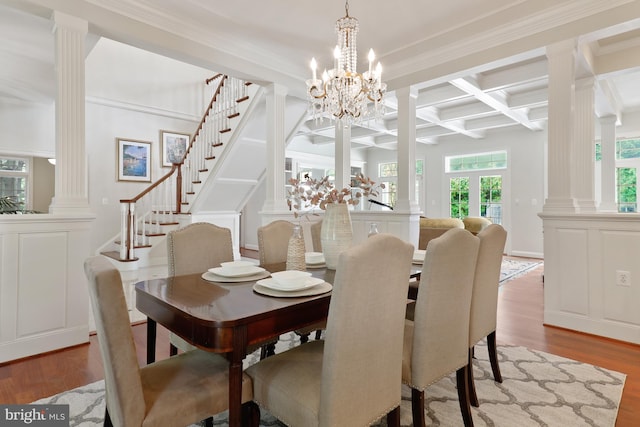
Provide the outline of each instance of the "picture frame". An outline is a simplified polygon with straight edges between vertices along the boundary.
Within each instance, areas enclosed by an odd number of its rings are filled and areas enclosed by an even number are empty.
[[[181,163],[188,147],[191,138],[190,134],[162,130],[160,131],[161,151],[161,167],[171,167],[175,163]]]
[[[117,138],[117,181],[151,182],[151,142],[122,138]]]

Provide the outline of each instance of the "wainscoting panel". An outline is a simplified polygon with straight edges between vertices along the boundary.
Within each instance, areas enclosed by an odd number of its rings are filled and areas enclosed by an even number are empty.
[[[640,232],[608,230],[600,230],[602,250],[602,279],[603,301],[603,318],[616,321],[640,325],[640,266]],[[625,284],[618,284],[618,272],[628,272],[629,281]]]
[[[84,260],[89,256],[90,228],[95,217],[91,214],[79,214],[69,217],[46,214],[28,215],[0,215],[0,250],[2,255],[0,269],[0,363],[83,343],[88,341],[88,319],[89,301],[86,280],[83,267]]]
[[[59,249],[68,246],[66,233],[54,232],[50,233],[22,234],[19,237],[18,249],[19,257],[18,298],[17,337],[21,338],[34,334],[59,329],[65,327],[66,301],[66,278],[67,252]]]
[[[563,286],[558,289],[559,295],[559,304],[557,308],[565,312],[583,315],[587,315],[589,310],[588,285],[588,277],[586,269],[579,267],[586,265],[588,260],[587,251],[588,233],[586,229],[563,229],[561,228],[557,230],[557,242],[560,259],[558,260],[561,266],[559,277]]]
[[[640,344],[640,311],[638,307],[640,299],[640,215],[600,213],[572,214],[543,213],[544,229],[545,274],[544,293],[544,323],[633,343]],[[619,276],[622,272],[626,279],[622,284]]]

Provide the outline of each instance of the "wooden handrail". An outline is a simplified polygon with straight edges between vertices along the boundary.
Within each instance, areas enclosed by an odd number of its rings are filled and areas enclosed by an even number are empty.
[[[131,199],[120,199],[120,203],[134,203],[157,187],[163,182],[170,178],[176,169],[180,167],[182,163],[174,163],[170,171],[165,175],[157,181],[148,187],[143,191],[133,198]]]
[[[210,112],[221,90],[224,83],[229,76],[223,75],[221,76],[223,77],[220,81],[217,88],[212,97],[198,126],[191,139],[189,146],[186,151],[185,156],[183,156],[183,160],[185,159],[196,139],[203,127],[209,112]],[[208,82],[216,78],[215,76],[207,81]],[[221,74],[216,75],[220,76]]]

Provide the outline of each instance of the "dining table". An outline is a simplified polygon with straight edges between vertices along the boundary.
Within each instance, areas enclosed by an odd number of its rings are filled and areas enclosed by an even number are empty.
[[[267,342],[282,334],[327,320],[331,294],[329,285],[334,283],[335,271],[323,267],[308,270],[315,279],[322,279],[325,292],[316,294],[299,296],[295,293],[264,295],[253,289],[264,289],[257,285],[261,278],[270,275],[267,270],[263,276],[251,276],[230,282],[202,273],[144,280],[135,284],[137,310],[147,316],[147,364],[155,361],[157,323],[181,337],[191,344],[203,350],[224,355],[229,360],[229,426],[235,427],[242,425],[242,405],[241,401],[242,387],[243,361],[250,346]],[[409,278],[419,278],[421,266],[413,265]]]

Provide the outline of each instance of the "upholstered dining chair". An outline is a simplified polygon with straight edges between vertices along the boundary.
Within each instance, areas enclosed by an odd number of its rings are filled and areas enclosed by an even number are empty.
[[[419,289],[415,303],[415,311],[414,320],[405,320],[404,341],[402,368],[402,381],[411,388],[413,424],[416,427],[425,427],[424,395],[426,387],[455,371],[460,408],[465,427],[473,426],[473,422],[468,398],[467,377],[469,323],[473,281],[479,244],[479,239],[464,229],[453,228],[437,238],[431,240],[427,245]]]
[[[289,240],[293,233],[294,224],[285,220],[276,220],[268,224],[261,226],[257,228],[259,257],[260,266],[271,272],[282,271],[286,269],[287,252]]]
[[[233,261],[234,257],[231,231],[227,228],[220,227],[214,224],[203,222],[197,222],[169,232],[166,238],[167,246],[168,276],[174,276],[206,272],[210,268],[220,266],[222,262]],[[176,355],[178,349],[185,351],[197,349],[175,334],[170,333],[170,355]]]
[[[318,252],[322,252],[321,233],[322,224],[322,220],[316,221],[311,224],[310,229],[312,240],[313,251]]]
[[[400,421],[402,341],[404,314],[413,246],[389,234],[378,234],[340,254],[330,302],[325,339],[308,343],[260,361],[247,369],[247,374],[252,377],[254,386],[254,401],[288,426],[354,426],[369,425],[385,414],[389,425],[398,426]]]
[[[105,426],[128,427],[155,426],[180,427],[201,421],[228,409],[228,362],[224,357],[199,351],[188,352],[153,363],[143,367],[139,366],[120,274],[116,268],[104,256],[96,256],[87,259],[84,264],[100,350],[103,362],[106,392]],[[243,375],[242,394],[243,410],[255,409],[254,416],[259,412],[252,400],[252,384],[249,376]]]
[[[499,224],[490,224],[477,234],[480,241],[477,264],[475,272],[470,314],[469,346],[468,359],[469,364],[468,375],[469,394],[471,404],[475,406],[479,405],[475,388],[472,360],[474,346],[482,339],[487,338],[487,347],[494,380],[501,383],[502,379],[498,363],[496,344],[496,334],[498,294],[501,266],[507,234],[506,230]]]
[[[272,273],[285,270],[286,266],[288,248],[289,240],[293,233],[294,224],[285,220],[276,220],[257,229],[260,266]],[[321,331],[325,326],[324,322],[301,329],[294,331],[300,336],[302,344],[308,342],[309,336],[312,332],[316,331],[316,339],[321,336],[317,331]]]

